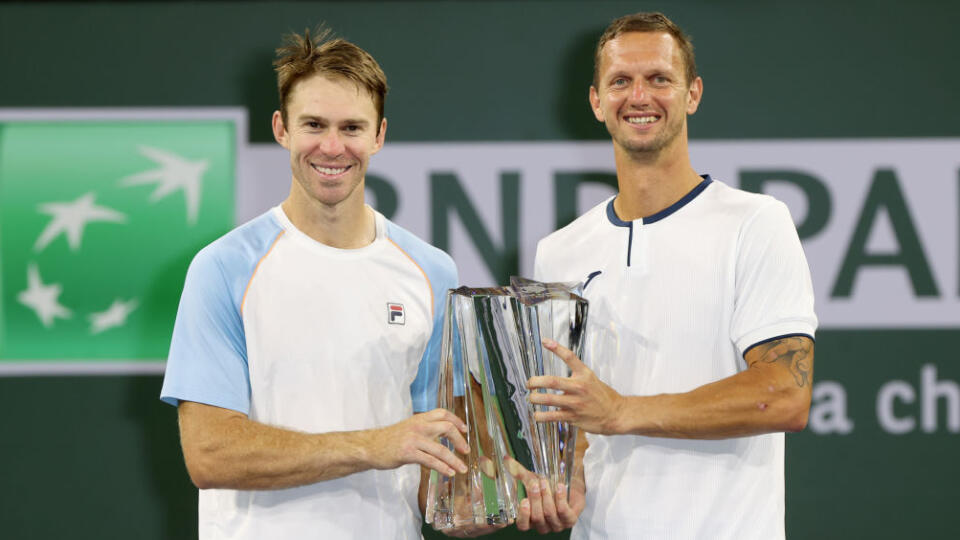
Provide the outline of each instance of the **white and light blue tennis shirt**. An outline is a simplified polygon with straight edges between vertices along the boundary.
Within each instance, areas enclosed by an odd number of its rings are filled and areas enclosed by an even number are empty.
[[[376,240],[364,248],[345,250],[323,245],[296,229],[279,206],[222,237],[199,252],[188,271],[175,326],[161,398],[172,405],[186,400],[234,410],[265,424],[311,433],[368,429],[386,426],[435,407],[442,315],[446,291],[457,286],[456,268],[450,257],[376,213]],[[201,490],[199,504],[200,538],[420,538],[421,517],[416,500],[420,468],[410,464],[394,471],[373,470],[297,488],[269,491]]]
[[[600,378],[625,396],[686,392],[746,369],[743,356],[751,346],[780,337],[799,335],[813,337],[818,322],[813,311],[813,291],[808,266],[787,206],[769,196],[748,193],[707,178],[678,202],[655,215],[627,222],[618,218],[611,198],[539,243],[534,276],[540,281],[587,282],[583,293],[590,303],[584,359]],[[620,538],[769,540],[784,537],[784,435],[780,433],[713,441],[626,436],[588,436],[590,446],[584,459],[588,503],[570,538]]]

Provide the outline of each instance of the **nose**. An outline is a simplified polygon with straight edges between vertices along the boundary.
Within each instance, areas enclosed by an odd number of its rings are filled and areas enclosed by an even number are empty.
[[[320,141],[320,150],[325,156],[335,157],[343,154],[345,150],[345,146],[342,141],[338,130],[329,130],[329,132],[323,135]]]
[[[632,84],[630,95],[631,100],[636,101],[641,101],[645,98],[646,94],[644,83],[644,81],[638,78]]]

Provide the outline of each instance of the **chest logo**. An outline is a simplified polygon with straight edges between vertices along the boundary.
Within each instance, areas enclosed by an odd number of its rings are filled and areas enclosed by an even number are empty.
[[[585,290],[592,280],[601,274],[602,272],[600,269],[589,274],[583,286],[583,290]]]
[[[388,323],[403,325],[405,324],[405,313],[403,305],[398,303],[387,303],[388,313]]]

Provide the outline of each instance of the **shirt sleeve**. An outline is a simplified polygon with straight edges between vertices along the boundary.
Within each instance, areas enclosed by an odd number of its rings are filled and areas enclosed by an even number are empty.
[[[543,266],[544,262],[544,258],[541,254],[541,250],[543,242],[542,240],[537,243],[535,255],[534,266],[534,271],[533,280],[544,282],[544,276],[545,272]]]
[[[230,280],[215,250],[208,247],[198,253],[189,267],[176,318],[161,395],[163,401],[175,406],[181,401],[192,401],[229,409],[249,415],[250,388],[244,332],[236,289],[238,280]]]
[[[814,294],[808,265],[797,232],[786,205],[779,201],[772,200],[765,204],[746,222],[741,230],[736,266],[735,305],[731,328],[731,337],[741,355],[754,345],[777,338],[803,334],[813,339],[818,322],[814,312]]]
[[[442,337],[447,301],[447,291],[458,286],[458,273],[454,262],[446,253],[440,252],[433,263],[423,265],[429,279],[433,294],[434,308],[433,328],[426,348],[419,365],[417,375],[411,386],[411,395],[414,412],[424,412],[436,408],[442,348]]]

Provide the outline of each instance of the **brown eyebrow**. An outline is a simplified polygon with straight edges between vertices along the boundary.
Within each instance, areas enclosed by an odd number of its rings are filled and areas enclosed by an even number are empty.
[[[297,117],[297,121],[300,123],[312,122],[325,123],[328,121],[321,117],[310,115],[301,115]]]
[[[311,115],[301,115],[296,119],[301,123],[308,122],[329,123],[328,119],[322,117]],[[362,125],[365,126],[371,123],[367,120],[362,118],[348,118],[340,121],[340,124]]]

